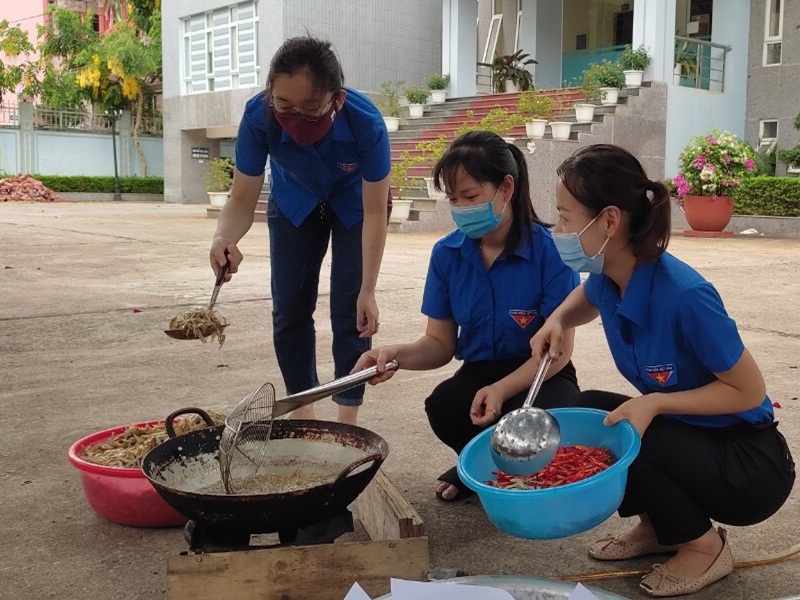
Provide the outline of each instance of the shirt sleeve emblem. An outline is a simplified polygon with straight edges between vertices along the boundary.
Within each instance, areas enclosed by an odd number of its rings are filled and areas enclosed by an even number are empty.
[[[359,167],[359,163],[342,163],[337,163],[337,168],[347,173],[352,173],[356,171]]]
[[[657,383],[661,386],[665,387],[674,373],[675,368],[673,364],[661,364],[663,365],[645,366],[644,368],[645,372]]]
[[[529,310],[513,309],[509,311],[509,316],[523,329],[527,328],[530,323],[533,322],[537,314],[537,310]]]

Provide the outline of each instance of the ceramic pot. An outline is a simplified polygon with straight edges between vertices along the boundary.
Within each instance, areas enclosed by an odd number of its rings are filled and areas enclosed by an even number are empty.
[[[578,103],[574,105],[576,121],[578,123],[590,123],[594,120],[595,105],[588,103]]]
[[[431,90],[431,103],[435,104],[442,103],[446,102],[447,90]]]
[[[644,71],[636,70],[624,70],[623,72],[625,76],[625,84],[627,88],[637,88],[641,87]]]
[[[424,110],[424,104],[409,104],[410,118],[419,118],[423,116]]]
[[[544,119],[533,119],[525,124],[527,136],[531,138],[540,139],[544,137],[546,126],[548,121]]]
[[[725,196],[702,196],[688,195],[683,197],[683,206],[686,219],[691,228],[696,231],[723,231],[732,217],[734,205],[732,198]]]
[[[384,116],[383,118],[387,128],[387,132],[394,132],[398,131],[399,127],[400,119],[397,117],[390,117]]]
[[[552,136],[554,140],[568,140],[571,132],[571,122],[551,122],[550,124]]]
[[[602,99],[601,101],[603,105],[613,105],[617,104],[618,100],[618,95],[619,91],[617,88],[605,87],[601,87],[600,90],[602,94]]]

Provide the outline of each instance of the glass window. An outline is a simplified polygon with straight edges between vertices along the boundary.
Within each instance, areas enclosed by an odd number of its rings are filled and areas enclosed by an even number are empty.
[[[485,63],[491,63],[495,56],[502,20],[502,14],[492,16],[489,33],[483,55],[482,62]]]
[[[764,66],[778,65],[781,64],[782,54],[782,34],[783,10],[784,0],[767,0],[766,5],[765,32],[765,39],[763,55],[763,62]]]
[[[767,37],[779,37],[781,34],[781,15],[782,13],[781,8],[782,0],[768,0],[767,5]]]
[[[778,120],[761,120],[760,123],[760,130],[759,141],[767,141],[777,139],[778,135]]]

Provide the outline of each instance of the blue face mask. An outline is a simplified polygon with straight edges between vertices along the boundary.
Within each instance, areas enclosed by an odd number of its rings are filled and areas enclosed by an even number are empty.
[[[602,213],[602,211],[597,216],[578,233],[564,233],[552,232],[552,238],[557,250],[563,262],[574,271],[579,272],[598,274],[602,273],[604,262],[604,256],[602,252],[609,240],[607,237],[597,254],[592,257],[586,255],[580,242],[580,235],[588,229],[599,217]]]
[[[499,225],[502,220],[507,202],[499,216],[495,216],[493,204],[499,191],[499,187],[493,198],[488,203],[472,206],[459,207],[451,205],[450,208],[452,217],[458,229],[472,239],[478,239],[494,231]]]

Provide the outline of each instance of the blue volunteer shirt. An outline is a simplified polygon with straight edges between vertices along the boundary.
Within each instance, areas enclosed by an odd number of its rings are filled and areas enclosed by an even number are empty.
[[[236,144],[236,168],[246,175],[258,176],[264,173],[267,157],[271,159],[271,196],[281,212],[297,227],[309,216],[319,202],[327,200],[332,210],[345,226],[349,227],[363,219],[362,179],[371,182],[383,180],[389,173],[391,157],[388,134],[381,113],[366,96],[350,88],[345,88],[347,92],[343,108],[335,118],[332,128],[319,144],[300,146],[285,132],[271,115],[265,94],[261,92],[248,101],[240,123]]]
[[[562,262],[556,250],[549,229],[534,224],[513,254],[500,256],[488,271],[484,267],[478,243],[457,230],[437,242],[432,251],[423,297],[422,312],[431,319],[453,319],[458,325],[456,358],[467,362],[501,360],[531,356],[530,339],[554,310],[578,284],[578,276]]]
[[[621,374],[643,395],[654,392],[675,392],[695,389],[716,380],[715,373],[725,372],[734,367],[745,350],[734,320],[730,318],[716,289],[691,267],[666,252],[658,260],[637,267],[631,277],[624,298],[620,298],[619,287],[605,275],[591,275],[583,285],[588,301],[599,310],[610,351]],[[693,425],[707,427],[724,427],[747,422],[751,423],[772,422],[774,413],[768,395],[759,406],[747,411],[722,415],[664,415]]]

